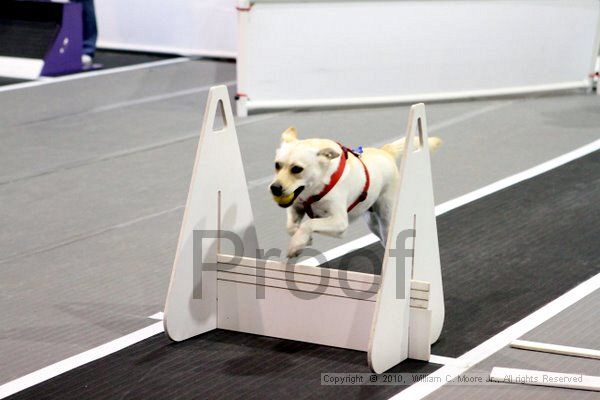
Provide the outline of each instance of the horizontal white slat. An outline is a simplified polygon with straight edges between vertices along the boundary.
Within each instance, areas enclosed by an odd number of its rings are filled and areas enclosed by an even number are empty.
[[[430,290],[430,283],[428,282],[416,280],[411,280],[411,288],[412,290],[425,291],[429,292]]]
[[[429,304],[429,302],[425,300],[413,299],[412,297],[410,300],[410,307],[425,309],[427,309]]]
[[[596,359],[600,359],[600,350],[598,350],[568,346],[552,344],[522,340],[516,340],[510,343],[510,347],[521,349],[555,354],[580,357]]]
[[[218,271],[218,280],[224,280],[232,282],[237,282],[249,284],[256,286],[266,286],[294,291],[317,294],[322,296],[326,295],[351,298],[374,302],[376,299],[376,293],[372,292],[347,290],[337,287],[320,285],[316,284],[297,281],[289,281],[277,279],[257,277],[253,275],[247,275],[222,271]]]
[[[225,264],[219,264],[218,270],[224,272],[235,274],[239,274],[253,277],[257,283],[262,284],[260,279],[269,278],[279,280],[292,282],[299,282],[313,285],[326,286],[341,288],[353,291],[376,293],[379,289],[379,285],[369,283],[343,280],[332,278],[324,278],[313,275],[287,273],[283,271],[264,269],[242,266],[236,266]],[[418,296],[423,296],[422,293],[428,294],[420,291]]]
[[[426,291],[412,290],[411,291],[411,299],[423,300],[428,301],[429,299],[429,295],[430,293]]]
[[[243,266],[257,268],[269,269],[277,271],[292,271],[296,274],[303,274],[317,276],[325,276],[329,275],[330,278],[369,283],[380,283],[380,276],[376,275],[352,271],[348,271],[337,269],[328,269],[315,266],[311,266],[299,264],[293,264],[293,268],[288,264],[273,260],[262,260],[246,257],[239,257],[223,254],[218,254],[217,259],[218,263]]]

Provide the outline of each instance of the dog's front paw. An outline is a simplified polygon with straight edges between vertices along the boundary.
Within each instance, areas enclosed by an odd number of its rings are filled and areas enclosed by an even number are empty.
[[[299,228],[295,233],[291,239],[288,249],[287,257],[290,258],[297,257],[301,252],[301,251],[312,243],[312,238],[310,234]]]

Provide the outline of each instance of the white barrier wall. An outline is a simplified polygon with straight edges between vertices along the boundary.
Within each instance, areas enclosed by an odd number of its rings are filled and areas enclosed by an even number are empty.
[[[99,47],[198,56],[209,56],[235,58],[237,45],[237,21],[236,0],[95,0],[96,10],[99,28]]]
[[[238,114],[243,115],[249,110],[259,109],[364,104],[380,104],[520,93],[583,87],[589,86],[598,48],[598,30],[600,14],[600,2],[596,0],[381,0],[374,1],[336,0],[325,1],[313,0],[241,0],[239,6],[249,10],[240,12],[238,66]]]

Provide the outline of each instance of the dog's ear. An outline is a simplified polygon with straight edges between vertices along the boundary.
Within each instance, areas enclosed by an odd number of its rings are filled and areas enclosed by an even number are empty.
[[[293,127],[289,127],[282,133],[281,138],[281,142],[283,143],[287,143],[292,142],[298,140],[298,135],[296,129]]]
[[[326,149],[321,149],[316,155],[321,156],[326,158],[330,160],[334,159],[340,156],[340,153],[336,150],[332,148],[324,148]]]

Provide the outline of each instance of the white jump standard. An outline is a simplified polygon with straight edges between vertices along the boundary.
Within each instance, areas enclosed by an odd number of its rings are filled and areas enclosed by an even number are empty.
[[[165,308],[164,328],[171,340],[180,341],[218,328],[364,351],[368,352],[368,362],[373,371],[381,374],[407,358],[429,361],[431,344],[439,338],[444,320],[444,304],[424,105],[418,104],[411,108],[401,164],[397,198],[388,235],[381,276],[256,258],[262,254],[258,245],[251,206],[228,93],[225,85],[210,89]],[[213,125],[220,104],[225,127],[218,131]]]

